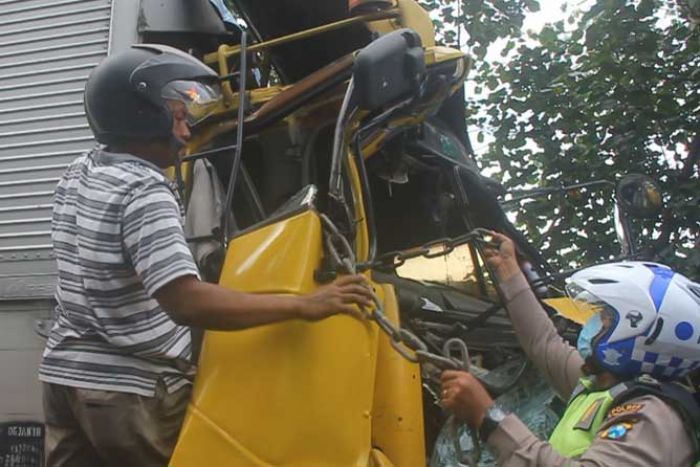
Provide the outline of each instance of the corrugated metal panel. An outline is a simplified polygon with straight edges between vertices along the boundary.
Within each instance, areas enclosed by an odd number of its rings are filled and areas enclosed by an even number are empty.
[[[52,194],[58,179],[68,163],[94,144],[83,110],[82,93],[89,71],[107,55],[112,0],[0,0],[0,297],[4,299],[49,297],[53,292],[55,267],[50,246],[50,223]]]
[[[0,401],[0,423],[8,421],[27,420],[43,421],[41,387],[37,377],[37,370],[45,342],[35,331],[37,321],[49,318],[52,304],[49,300],[35,301],[30,300],[18,302],[0,302],[0,367],[3,376],[0,380],[0,393],[3,397]]]

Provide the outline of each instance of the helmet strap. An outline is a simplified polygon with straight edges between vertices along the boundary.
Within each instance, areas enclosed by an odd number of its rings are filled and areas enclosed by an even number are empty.
[[[607,371],[599,362],[595,355],[591,355],[586,359],[582,368],[583,372],[587,375],[592,376],[598,375],[606,371]]]
[[[177,189],[181,201],[184,206],[185,200],[185,188],[180,157],[179,156],[180,151],[185,147],[185,143],[180,140],[173,135],[170,136],[170,152],[173,160]]]

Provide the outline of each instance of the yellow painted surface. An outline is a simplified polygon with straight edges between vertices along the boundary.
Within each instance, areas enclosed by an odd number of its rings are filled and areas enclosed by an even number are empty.
[[[188,162],[181,163],[181,167],[183,183],[184,183],[186,187],[189,179],[189,175],[191,171],[191,164]],[[177,174],[176,176],[175,166],[172,166],[166,169],[165,168],[165,173],[166,177],[173,181],[177,181]]]
[[[572,321],[582,325],[586,323],[590,317],[594,314],[594,309],[584,309],[580,306],[577,306],[574,301],[567,297],[556,298],[544,299],[543,301],[557,311],[557,313]]]
[[[430,47],[435,45],[435,30],[432,20],[426,10],[421,7],[415,0],[399,0],[398,4],[403,27],[410,28],[416,31],[420,35],[424,47]]]
[[[383,18],[392,17],[396,16],[400,14],[396,9],[391,9],[387,11],[377,11],[362,15],[347,17],[331,23],[323,24],[313,28],[299,31],[286,35],[261,42],[252,44],[246,48],[249,53],[256,52],[260,52],[279,45],[313,37],[327,32],[341,29],[354,24],[364,23],[377,21]],[[240,54],[241,48],[237,43],[236,45],[224,45],[219,47],[218,51],[206,54],[203,58],[204,63],[209,64],[218,63],[221,57],[228,58]]]
[[[379,34],[383,35],[402,28],[409,28],[414,30],[421,38],[422,45],[425,47],[431,47],[435,45],[435,29],[432,20],[426,10],[422,7],[414,0],[398,0],[399,17],[385,20],[368,22],[367,26],[370,30]]]
[[[400,467],[421,467],[425,465],[425,452],[421,378],[419,365],[408,362],[391,347],[389,338],[383,332],[379,338],[379,345],[377,355],[377,372],[375,390],[375,399],[373,412],[372,435],[373,445],[386,455],[391,464]],[[382,284],[384,299],[384,312],[393,323],[398,323],[398,306],[392,285]],[[386,465],[379,462],[375,465]]]
[[[451,60],[464,59],[467,55],[458,49],[441,46],[435,46],[433,47],[426,48],[426,64],[430,65],[438,63],[442,63]]]
[[[317,323],[294,321],[242,331],[206,333],[192,401],[170,465],[175,467],[284,465],[289,466],[369,466],[371,449],[371,413],[374,396],[375,363],[378,332],[375,325],[346,316],[337,316]],[[316,213],[309,211],[233,239],[230,245],[221,280],[223,286],[250,292],[277,292],[299,294],[313,291],[317,287],[312,276],[321,261],[321,227]]]
[[[369,467],[394,467],[394,466],[384,453],[377,449],[373,449],[370,456],[370,460]]]

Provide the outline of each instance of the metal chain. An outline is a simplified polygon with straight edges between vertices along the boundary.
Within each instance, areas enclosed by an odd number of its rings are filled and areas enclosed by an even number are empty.
[[[469,243],[477,241],[488,247],[498,248],[498,244],[484,240],[490,233],[487,229],[477,228],[467,233],[453,238],[444,238],[431,241],[419,247],[406,250],[401,250],[389,252],[380,256],[374,261],[370,263],[370,267],[380,269],[390,268],[394,269],[403,265],[406,260],[422,256],[429,259],[435,258],[449,254],[457,247]]]
[[[372,299],[375,307],[373,311],[368,314],[368,318],[376,322],[379,327],[390,339],[391,345],[399,354],[412,363],[429,363],[441,369],[460,369],[463,364],[457,360],[430,352],[427,345],[423,341],[410,331],[395,325],[387,318],[383,311],[381,302],[375,292],[371,291]],[[347,274],[356,274],[357,268],[355,256],[351,246],[347,240],[329,218],[324,214],[320,214],[320,218],[324,227],[325,234],[325,243],[329,254],[338,267],[344,269]],[[343,251],[341,255],[339,248]]]
[[[442,355],[430,352],[426,344],[409,330],[393,324],[384,314],[381,303],[375,292],[371,291],[375,308],[372,313],[368,313],[368,318],[375,321],[381,330],[389,337],[391,345],[401,356],[412,363],[433,365],[440,370],[470,370],[470,364],[468,348],[462,339],[453,338],[445,342]],[[490,233],[484,229],[476,229],[459,237],[430,242],[417,249],[406,252],[394,252],[384,255],[378,260],[378,264],[386,264],[385,258],[391,258],[393,267],[397,267],[395,258],[401,258],[401,265],[407,259],[419,256],[431,258],[447,254],[457,246],[476,240],[484,241],[484,235]],[[357,270],[356,259],[351,245],[326,214],[320,214],[325,234],[325,243],[329,254],[337,267],[344,269],[347,274],[355,274]],[[480,444],[476,433],[472,430],[471,435],[474,448],[470,453],[463,452],[460,445],[458,432],[459,422],[451,415],[447,422],[450,426],[450,434],[462,465],[476,466],[481,454]],[[430,249],[437,245],[447,245],[438,255]],[[455,349],[460,356],[452,356]],[[338,248],[342,249],[343,254],[339,253]]]

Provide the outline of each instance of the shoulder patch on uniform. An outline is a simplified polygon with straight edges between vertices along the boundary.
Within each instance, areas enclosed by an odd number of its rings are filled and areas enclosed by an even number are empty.
[[[638,403],[627,403],[616,406],[609,410],[608,415],[611,417],[617,417],[623,415],[627,415],[636,413],[640,411],[644,406],[644,404]]]
[[[603,403],[603,399],[598,399],[585,411],[583,415],[574,428],[577,429],[587,431],[591,429],[598,413]]]
[[[628,432],[633,428],[633,423],[625,422],[621,423],[618,423],[611,426],[605,430],[600,433],[600,439],[619,440],[623,440]]]

